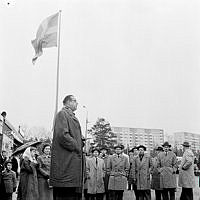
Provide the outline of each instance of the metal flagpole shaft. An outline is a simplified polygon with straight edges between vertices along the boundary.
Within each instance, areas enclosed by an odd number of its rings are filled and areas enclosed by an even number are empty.
[[[60,36],[61,20],[61,9],[59,12],[59,19],[58,34],[58,39],[57,44],[58,42],[58,48],[57,63],[57,70],[56,85],[56,99],[55,112],[54,119],[56,115],[58,110],[58,100],[59,84],[59,73],[60,69],[59,65],[60,55]]]
[[[57,64],[56,79],[56,98],[55,103],[56,101],[55,106],[55,111],[53,119],[53,122],[52,133],[54,128],[55,123],[55,119],[58,109],[58,100],[59,84],[59,70],[60,72],[59,67],[60,51],[60,35],[61,19],[61,10],[59,10],[59,17],[58,21],[59,19],[58,26],[58,37],[57,41],[58,47],[57,60]]]

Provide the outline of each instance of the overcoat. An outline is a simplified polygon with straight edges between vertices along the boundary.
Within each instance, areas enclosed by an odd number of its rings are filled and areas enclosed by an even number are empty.
[[[105,165],[103,159],[99,158],[91,157],[93,158],[89,158],[86,162],[86,172],[88,180],[87,183],[88,184],[87,187],[88,191],[86,191],[90,194],[103,193],[105,192],[104,183],[103,179],[105,174]]]
[[[108,175],[106,168],[107,170],[107,164],[109,156],[110,155],[105,155],[103,158],[103,156],[99,158],[102,158],[104,161],[105,167],[105,171],[104,182],[105,192],[109,191],[108,190],[109,177],[109,173]]]
[[[38,187],[37,173],[36,169],[37,165],[26,158],[24,158],[21,163],[20,179],[19,183],[17,196],[17,200],[38,200],[39,196]]]
[[[53,193],[52,188],[49,187],[49,183],[50,167],[51,157],[52,156],[43,154],[37,158],[39,166],[38,169],[38,180],[39,196],[39,200],[52,200],[53,198]]]
[[[135,165],[135,159],[138,157],[136,156],[132,155],[129,157],[130,167],[128,173],[128,183],[131,184],[135,184],[134,177],[135,179],[134,173],[133,175],[134,171],[133,168]]]
[[[151,182],[151,189],[157,190],[161,190],[160,185],[160,174],[158,168],[158,160],[157,156],[153,158],[152,161],[152,165],[153,163],[151,173],[152,177]]]
[[[125,190],[127,187],[127,178],[129,167],[129,162],[127,157],[121,154],[118,156],[117,154],[113,154],[115,155],[109,156],[107,166],[107,171],[110,175],[109,179],[108,190]]]
[[[13,189],[15,188],[16,190],[17,185],[16,174],[15,172],[11,170],[9,171],[5,170],[3,173],[3,179],[5,187],[6,193],[13,193]]]
[[[171,151],[167,152],[163,152],[159,153],[158,158],[158,169],[160,173],[160,187],[163,188],[176,188],[177,186],[176,177],[177,163],[177,159],[175,154]]]
[[[81,187],[82,183],[82,141],[81,128],[78,120],[73,113],[70,108],[64,107],[56,116],[55,120],[53,137],[52,146],[51,163],[50,176],[50,185],[57,187]]]
[[[145,153],[141,161],[140,158],[141,157],[136,157],[135,162],[133,164],[134,176],[136,179],[137,185],[137,189],[140,190],[149,190],[150,188],[150,174],[152,165],[152,161],[150,157],[146,154]]]
[[[194,156],[193,152],[189,149],[187,149],[184,153],[182,158],[179,173],[179,185],[180,187],[189,188],[194,188],[195,186],[194,168]]]

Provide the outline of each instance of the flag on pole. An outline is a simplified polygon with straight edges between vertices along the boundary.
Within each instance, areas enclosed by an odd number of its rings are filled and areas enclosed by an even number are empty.
[[[32,60],[32,61],[34,65],[38,57],[42,55],[43,51],[43,48],[47,48],[57,46],[57,42],[58,24],[58,17],[59,13],[57,13],[47,18],[41,23],[39,27],[36,35],[36,39],[35,39],[31,41],[35,51],[35,55],[33,59]]]

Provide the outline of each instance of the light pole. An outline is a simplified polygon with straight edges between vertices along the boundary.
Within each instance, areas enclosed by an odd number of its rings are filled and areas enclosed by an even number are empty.
[[[88,111],[86,106],[84,106],[82,107],[86,109],[86,119],[85,124],[86,122],[85,135],[85,147],[84,150],[86,154],[87,146],[87,140],[88,126],[88,122],[89,124],[88,119]]]
[[[88,119],[88,111],[86,106],[84,106],[82,107],[86,109],[86,122],[85,137],[85,142],[84,151],[83,156],[84,154],[83,161],[83,168],[82,183],[82,195],[81,199],[84,200],[84,190],[85,178],[84,174],[85,175],[86,162],[86,158],[85,155],[86,157],[87,143],[87,133]]]

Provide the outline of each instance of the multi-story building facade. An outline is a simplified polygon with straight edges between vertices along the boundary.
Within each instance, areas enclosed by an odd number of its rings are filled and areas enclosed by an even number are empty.
[[[135,146],[137,146],[141,144],[146,146],[148,151],[152,150],[156,147],[163,144],[164,142],[164,131],[161,129],[154,129],[138,128],[120,127],[112,127],[112,131],[117,135],[117,141],[118,143],[122,143],[125,147],[129,146],[131,148]]]
[[[200,150],[200,134],[191,133],[187,132],[177,132],[173,134],[175,135],[174,136],[175,144],[176,146],[181,147],[181,143],[182,145],[184,141],[186,141],[190,143],[191,147],[191,149],[195,151]]]

